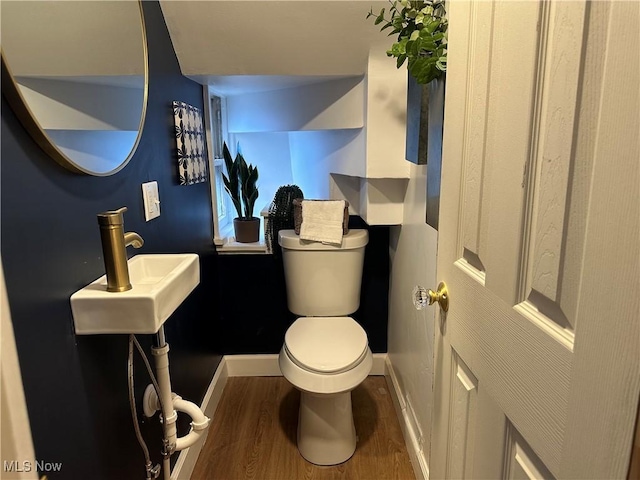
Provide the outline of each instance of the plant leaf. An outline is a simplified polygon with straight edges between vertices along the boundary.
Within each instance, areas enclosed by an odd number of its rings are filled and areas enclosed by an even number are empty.
[[[375,24],[381,24],[380,31],[388,30],[387,36],[397,35],[396,40],[386,52],[387,56],[396,58],[396,65],[398,69],[405,64],[410,74],[415,77],[418,83],[425,84],[441,75],[447,68],[447,36],[448,22],[446,18],[445,0],[389,0],[388,12],[390,16],[389,20],[384,18],[385,8],[376,16],[373,12],[372,8],[366,17],[375,16]]]
[[[432,33],[438,31],[442,26],[442,28],[446,27],[446,23],[444,25],[441,18],[433,18],[429,23],[428,27],[427,27],[431,34]]]
[[[416,53],[414,48],[415,44],[415,42],[411,40],[410,40],[406,42],[405,49],[407,56],[416,56]]]
[[[253,210],[255,201],[258,196],[256,184],[258,177],[258,169],[252,165],[247,166],[246,161],[242,157],[241,166],[241,173],[240,177],[242,194],[242,198],[245,210],[245,217],[249,218],[253,217]]]

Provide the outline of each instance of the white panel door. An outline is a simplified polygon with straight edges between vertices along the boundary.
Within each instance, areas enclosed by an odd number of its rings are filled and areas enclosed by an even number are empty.
[[[514,1],[451,2],[438,262],[438,280],[447,282],[451,299],[448,313],[439,312],[435,359],[434,404],[430,478],[581,478],[605,479],[626,477],[640,386],[640,40],[640,3],[634,2]]]

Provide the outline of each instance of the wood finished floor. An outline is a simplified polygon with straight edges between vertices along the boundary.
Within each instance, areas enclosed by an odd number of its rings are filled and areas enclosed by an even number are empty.
[[[352,392],[354,419],[358,440],[356,451],[350,460],[338,466],[322,467],[311,464],[301,457],[296,446],[297,418],[300,394],[282,377],[237,377],[229,378],[209,432],[207,440],[200,454],[191,478],[193,480],[237,480],[241,479],[272,480],[388,480],[411,480],[415,479],[388,388],[384,376],[370,376]]]

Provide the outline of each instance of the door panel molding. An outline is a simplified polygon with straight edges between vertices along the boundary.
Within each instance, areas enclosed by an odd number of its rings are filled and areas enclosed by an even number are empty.
[[[530,159],[530,146],[536,100],[536,84],[538,80],[538,59],[541,46],[539,25],[542,21],[542,4],[535,2],[504,2],[498,1],[493,3],[493,28],[490,67],[490,80],[486,100],[487,117],[485,166],[482,210],[486,217],[487,234],[483,246],[482,261],[486,268],[486,287],[511,306],[518,303],[518,280],[520,275],[523,237],[523,216],[522,207],[525,203],[525,190],[523,186],[523,175]],[[479,8],[490,8],[483,2],[479,2]]]
[[[447,471],[446,478],[466,479],[470,478],[471,468],[471,463],[473,459],[476,423],[477,397],[478,383],[476,378],[456,353],[452,350],[452,370],[451,377],[453,381],[451,385],[451,398],[449,442],[447,450]]]
[[[470,37],[471,41],[469,54],[471,59],[467,73],[466,110],[465,117],[463,157],[462,198],[460,217],[462,221],[458,240],[460,255],[473,267],[483,274],[485,270],[482,260],[483,239],[486,235],[486,215],[481,210],[483,191],[483,182],[485,169],[486,133],[488,117],[487,102],[492,48],[493,14],[493,4],[489,3],[485,9],[474,3],[471,7]]]
[[[513,309],[490,291],[485,291],[486,301],[477,302],[478,295],[451,296],[451,300],[459,314],[454,321],[449,321],[447,334],[453,339],[451,346],[464,359],[467,366],[479,380],[481,388],[491,395],[504,413],[536,450],[537,454],[551,470],[559,468],[566,420],[572,357],[569,349],[527,318],[513,314]],[[452,272],[451,283],[458,286],[458,291],[469,292],[478,291],[477,282],[455,268]]]
[[[578,124],[577,106],[584,47],[583,40],[587,15],[586,2],[542,2],[537,75],[530,154],[523,185],[527,184],[522,257],[520,301],[527,300],[550,322],[558,324],[561,328],[572,332],[575,328],[576,319],[574,315],[567,316],[563,309],[566,300],[562,294],[572,289],[574,277],[564,278],[565,267],[566,237],[569,224],[571,193],[571,176],[574,169],[576,136]],[[575,304],[577,298],[576,294],[568,296]]]
[[[526,442],[513,425],[509,423],[507,426],[507,430],[505,454],[505,464],[504,473],[502,477],[509,480],[554,480],[553,476],[546,468],[531,448]]]

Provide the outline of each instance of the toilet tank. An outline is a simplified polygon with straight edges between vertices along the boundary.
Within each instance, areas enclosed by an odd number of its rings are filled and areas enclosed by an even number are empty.
[[[344,316],[355,312],[359,306],[365,246],[368,242],[368,231],[356,228],[344,236],[340,246],[302,240],[293,230],[280,230],[278,237],[279,244],[282,248],[282,253],[286,283],[288,307],[292,313],[302,316]]]

